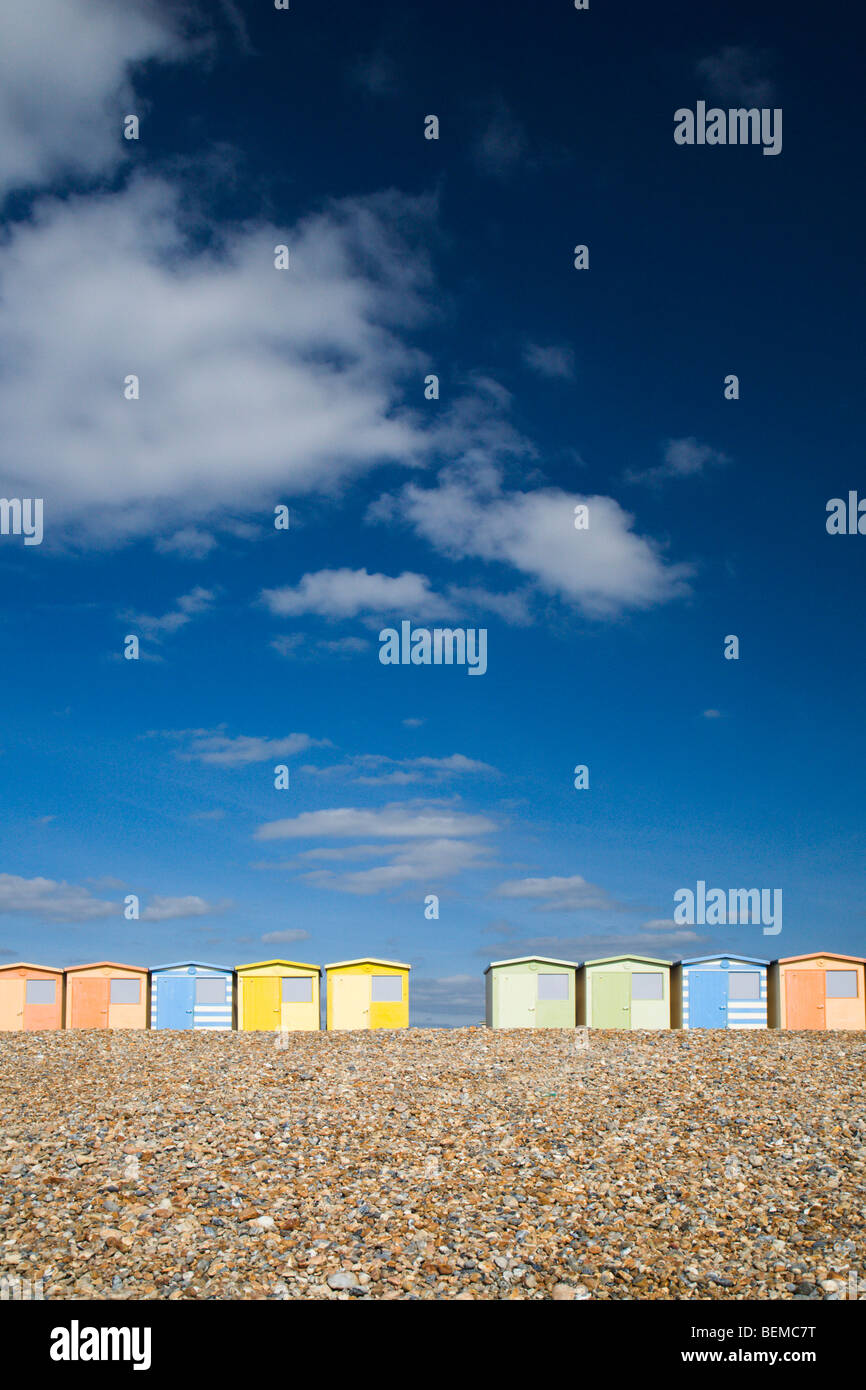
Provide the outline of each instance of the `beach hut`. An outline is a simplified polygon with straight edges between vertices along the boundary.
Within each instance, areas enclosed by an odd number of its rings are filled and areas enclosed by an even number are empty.
[[[769,1013],[771,1026],[792,1029],[863,1030],[866,1026],[866,1006],[864,1002],[864,958],[846,955],[812,953],[778,960],[770,967],[769,984]]]
[[[327,983],[327,1029],[332,1030],[408,1028],[409,964],[374,958],[364,958],[333,963],[325,966]]]
[[[63,971],[58,969],[20,962],[0,967],[0,1031],[58,1029],[63,1028]]]
[[[148,971],[144,968],[104,961],[65,969],[65,1028],[92,1028],[135,1029],[147,1027]]]
[[[150,1025],[152,1029],[197,1029],[220,1030],[231,1029],[233,1020],[233,972],[231,968],[207,963],[187,961],[161,965],[151,969],[151,992]]]
[[[237,1027],[241,1030],[270,1030],[315,1031],[320,1030],[320,966],[276,959],[236,966],[238,979],[237,1004]]]
[[[574,1028],[576,1021],[576,991],[577,963],[547,957],[525,957],[492,962],[485,971],[486,1021],[488,1028]]]
[[[650,957],[621,955],[587,961],[580,973],[578,992],[578,1022],[597,1028],[665,1029],[670,1027],[670,961]]]
[[[751,1029],[767,1027],[767,974],[769,960],[729,954],[704,956],[684,959],[673,966],[671,976],[672,1022],[675,1028]]]

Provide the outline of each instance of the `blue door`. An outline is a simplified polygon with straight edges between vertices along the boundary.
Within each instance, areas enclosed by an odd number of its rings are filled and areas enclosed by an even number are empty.
[[[689,1006],[689,1028],[727,1028],[728,975],[726,970],[690,970],[688,976]]]
[[[158,977],[157,992],[157,1028],[186,1029],[193,1027],[193,1014],[195,999],[195,976],[180,976],[162,975]]]

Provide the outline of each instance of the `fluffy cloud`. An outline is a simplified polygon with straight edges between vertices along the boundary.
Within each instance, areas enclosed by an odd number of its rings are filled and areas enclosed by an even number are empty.
[[[86,887],[40,877],[28,879],[5,873],[0,875],[0,913],[18,913],[42,917],[52,921],[83,922],[102,918],[122,916],[122,907],[119,901],[112,902],[96,899]]]
[[[31,220],[13,224],[0,251],[0,291],[5,306],[0,334],[0,465],[9,493],[45,498],[46,542],[73,534],[80,544],[163,530],[167,506],[181,533],[218,514],[237,512],[239,476],[248,513],[303,492],[326,492],[380,464],[418,465],[434,441],[400,405],[405,374],[418,372],[420,359],[395,334],[421,319],[429,273],[422,242],[434,213],[433,202],[390,193],[338,203],[290,228],[243,224],[200,246],[205,227],[166,180],[138,175],[119,193],[37,201]],[[140,400],[124,400],[123,381],[130,372],[140,377]],[[290,246],[291,270],[274,270],[274,246]]]
[[[301,770],[313,775],[347,777],[362,785],[401,785],[424,780],[443,781],[456,775],[477,774],[496,774],[496,769],[489,764],[456,753],[445,757],[421,756],[414,758],[395,759],[384,755],[360,754],[341,764],[320,768],[309,766]]]
[[[696,74],[708,83],[713,94],[721,100],[761,107],[770,104],[774,99],[773,84],[762,74],[763,56],[743,46],[730,45],[697,62]]]
[[[141,106],[134,101],[129,79],[131,67],[146,60],[177,60],[188,57],[197,50],[181,30],[183,7],[136,0],[39,0],[38,4],[0,6],[0,191],[37,185],[68,173],[90,177],[109,171],[130,152],[122,136],[122,117],[129,112],[141,114]]]
[[[111,917],[122,917],[122,902],[99,900],[84,886],[37,877],[30,879],[0,873],[0,913],[21,913],[59,922],[85,922]],[[141,913],[141,921],[161,921],[200,916],[219,909],[198,896],[173,897],[154,895]]]
[[[262,600],[275,616],[295,616],[310,614],[336,619],[354,617],[360,614],[411,614],[413,619],[450,617],[455,611],[451,602],[431,590],[429,580],[420,574],[405,572],[395,577],[361,570],[341,569],[306,573],[296,586],[262,591]]]
[[[160,616],[141,614],[129,614],[126,619],[151,639],[160,640],[163,636],[172,634],[189,623],[193,618],[211,609],[216,596],[214,591],[198,586],[189,593],[178,598],[175,609]]]
[[[317,740],[306,734],[293,733],[282,738],[272,739],[253,736],[229,736],[220,731],[197,730],[192,732],[192,737],[188,747],[180,753],[181,757],[209,765],[231,767],[282,759],[317,746],[328,746],[328,740]],[[184,737],[183,731],[165,736],[172,737]]]
[[[434,891],[439,883],[468,869],[487,867],[491,849],[474,843],[452,839],[435,839],[390,847],[389,862],[374,867],[339,873],[329,870],[315,870],[300,876],[314,886],[357,895],[371,895],[398,889],[409,884],[422,884]]]
[[[290,929],[263,934],[261,939],[264,944],[289,944],[310,939],[310,933],[301,929]]]
[[[527,156],[529,143],[526,131],[522,124],[510,111],[502,101],[496,103],[495,109],[480,132],[472,148],[472,156],[477,167],[484,173],[499,178],[507,178]]]
[[[524,361],[533,370],[542,376],[553,379],[571,379],[574,375],[574,354],[570,348],[553,346],[544,347],[530,342],[524,350]]]
[[[216,547],[217,542],[214,536],[197,528],[190,526],[181,529],[170,536],[156,540],[156,549],[162,553],[175,554],[182,558],[195,559],[202,559]]]
[[[571,495],[553,487],[528,492],[504,491],[495,468],[472,475],[463,465],[444,471],[435,489],[409,484],[398,494],[381,498],[367,513],[371,521],[389,520],[399,515],[440,552],[456,559],[473,557],[512,565],[532,579],[539,588],[581,608],[588,616],[608,617],[625,608],[643,608],[675,598],[686,590],[689,566],[667,563],[656,545],[632,531],[633,517],[609,497]],[[581,502],[589,507],[589,529],[574,529],[574,507]]]
[[[610,911],[622,910],[621,905],[612,900],[605,890],[590,883],[578,875],[564,877],[532,877],[504,882],[495,889],[496,896],[505,898],[529,900],[537,904],[536,911],[569,911],[591,909]]]
[[[380,809],[338,808],[302,813],[296,817],[265,823],[255,832],[258,840],[310,838],[387,838],[391,839],[422,838],[434,839],[480,835],[496,829],[495,823],[485,816],[413,806],[398,802]]]
[[[668,439],[663,447],[663,463],[646,470],[627,470],[626,481],[637,482],[657,483],[665,480],[699,475],[709,467],[718,466],[728,463],[728,455],[708,445],[699,443],[695,437]]]

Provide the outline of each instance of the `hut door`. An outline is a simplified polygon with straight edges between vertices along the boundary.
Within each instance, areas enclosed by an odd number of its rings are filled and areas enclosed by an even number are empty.
[[[503,1026],[508,1027],[527,1028],[535,1026],[537,986],[535,974],[504,974],[500,982],[501,998],[501,1018]]]
[[[592,1026],[599,1028],[630,1028],[631,974],[625,971],[598,971],[593,973],[592,986]]]
[[[109,994],[110,982],[108,978],[73,978],[70,982],[71,1001],[70,1010],[70,1027],[75,1028],[106,1028],[108,1024]]]
[[[689,1028],[725,1028],[727,1024],[727,1011],[728,991],[727,970],[690,970],[688,974],[689,1016]]]
[[[370,1027],[371,979],[370,975],[345,975],[333,977],[334,999],[332,1013],[333,1025],[334,1029],[365,1029]]]
[[[245,1030],[272,1030],[280,1027],[280,978],[276,976],[248,977],[243,982],[243,1025]]]
[[[0,1030],[19,1030],[23,1028],[24,991],[24,979],[14,978],[0,979]]]
[[[824,972],[819,970],[788,970],[786,974],[786,1015],[785,1026],[794,1029],[825,1029],[825,995]]]
[[[180,1030],[192,1027],[195,998],[195,977],[159,975],[157,987],[157,1027]]]

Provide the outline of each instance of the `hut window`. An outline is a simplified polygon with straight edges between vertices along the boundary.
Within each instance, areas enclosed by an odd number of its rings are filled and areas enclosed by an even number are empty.
[[[403,996],[403,985],[402,978],[397,975],[372,975],[372,991],[371,998],[373,1002],[402,1002]]]
[[[635,972],[631,978],[632,983],[631,996],[632,1000],[664,1000],[663,976],[661,972]]]
[[[196,979],[195,1000],[196,1004],[223,1005],[226,1001],[226,987],[223,978],[205,977]]]
[[[744,971],[732,971],[729,976],[729,998],[737,1000],[760,1000],[760,972]]]
[[[569,1000],[569,982],[567,974],[539,973],[538,977],[538,1000]]]
[[[138,1004],[140,1000],[140,982],[136,979],[112,978],[110,982],[110,1003],[115,1004]]]
[[[38,1005],[55,1005],[55,981],[51,980],[27,979],[25,998],[27,1004]]]
[[[857,972],[852,970],[827,970],[826,975],[826,998],[854,998],[858,997],[857,980]]]
[[[282,977],[282,1003],[313,1003],[313,981],[311,976],[300,976],[298,977]]]

